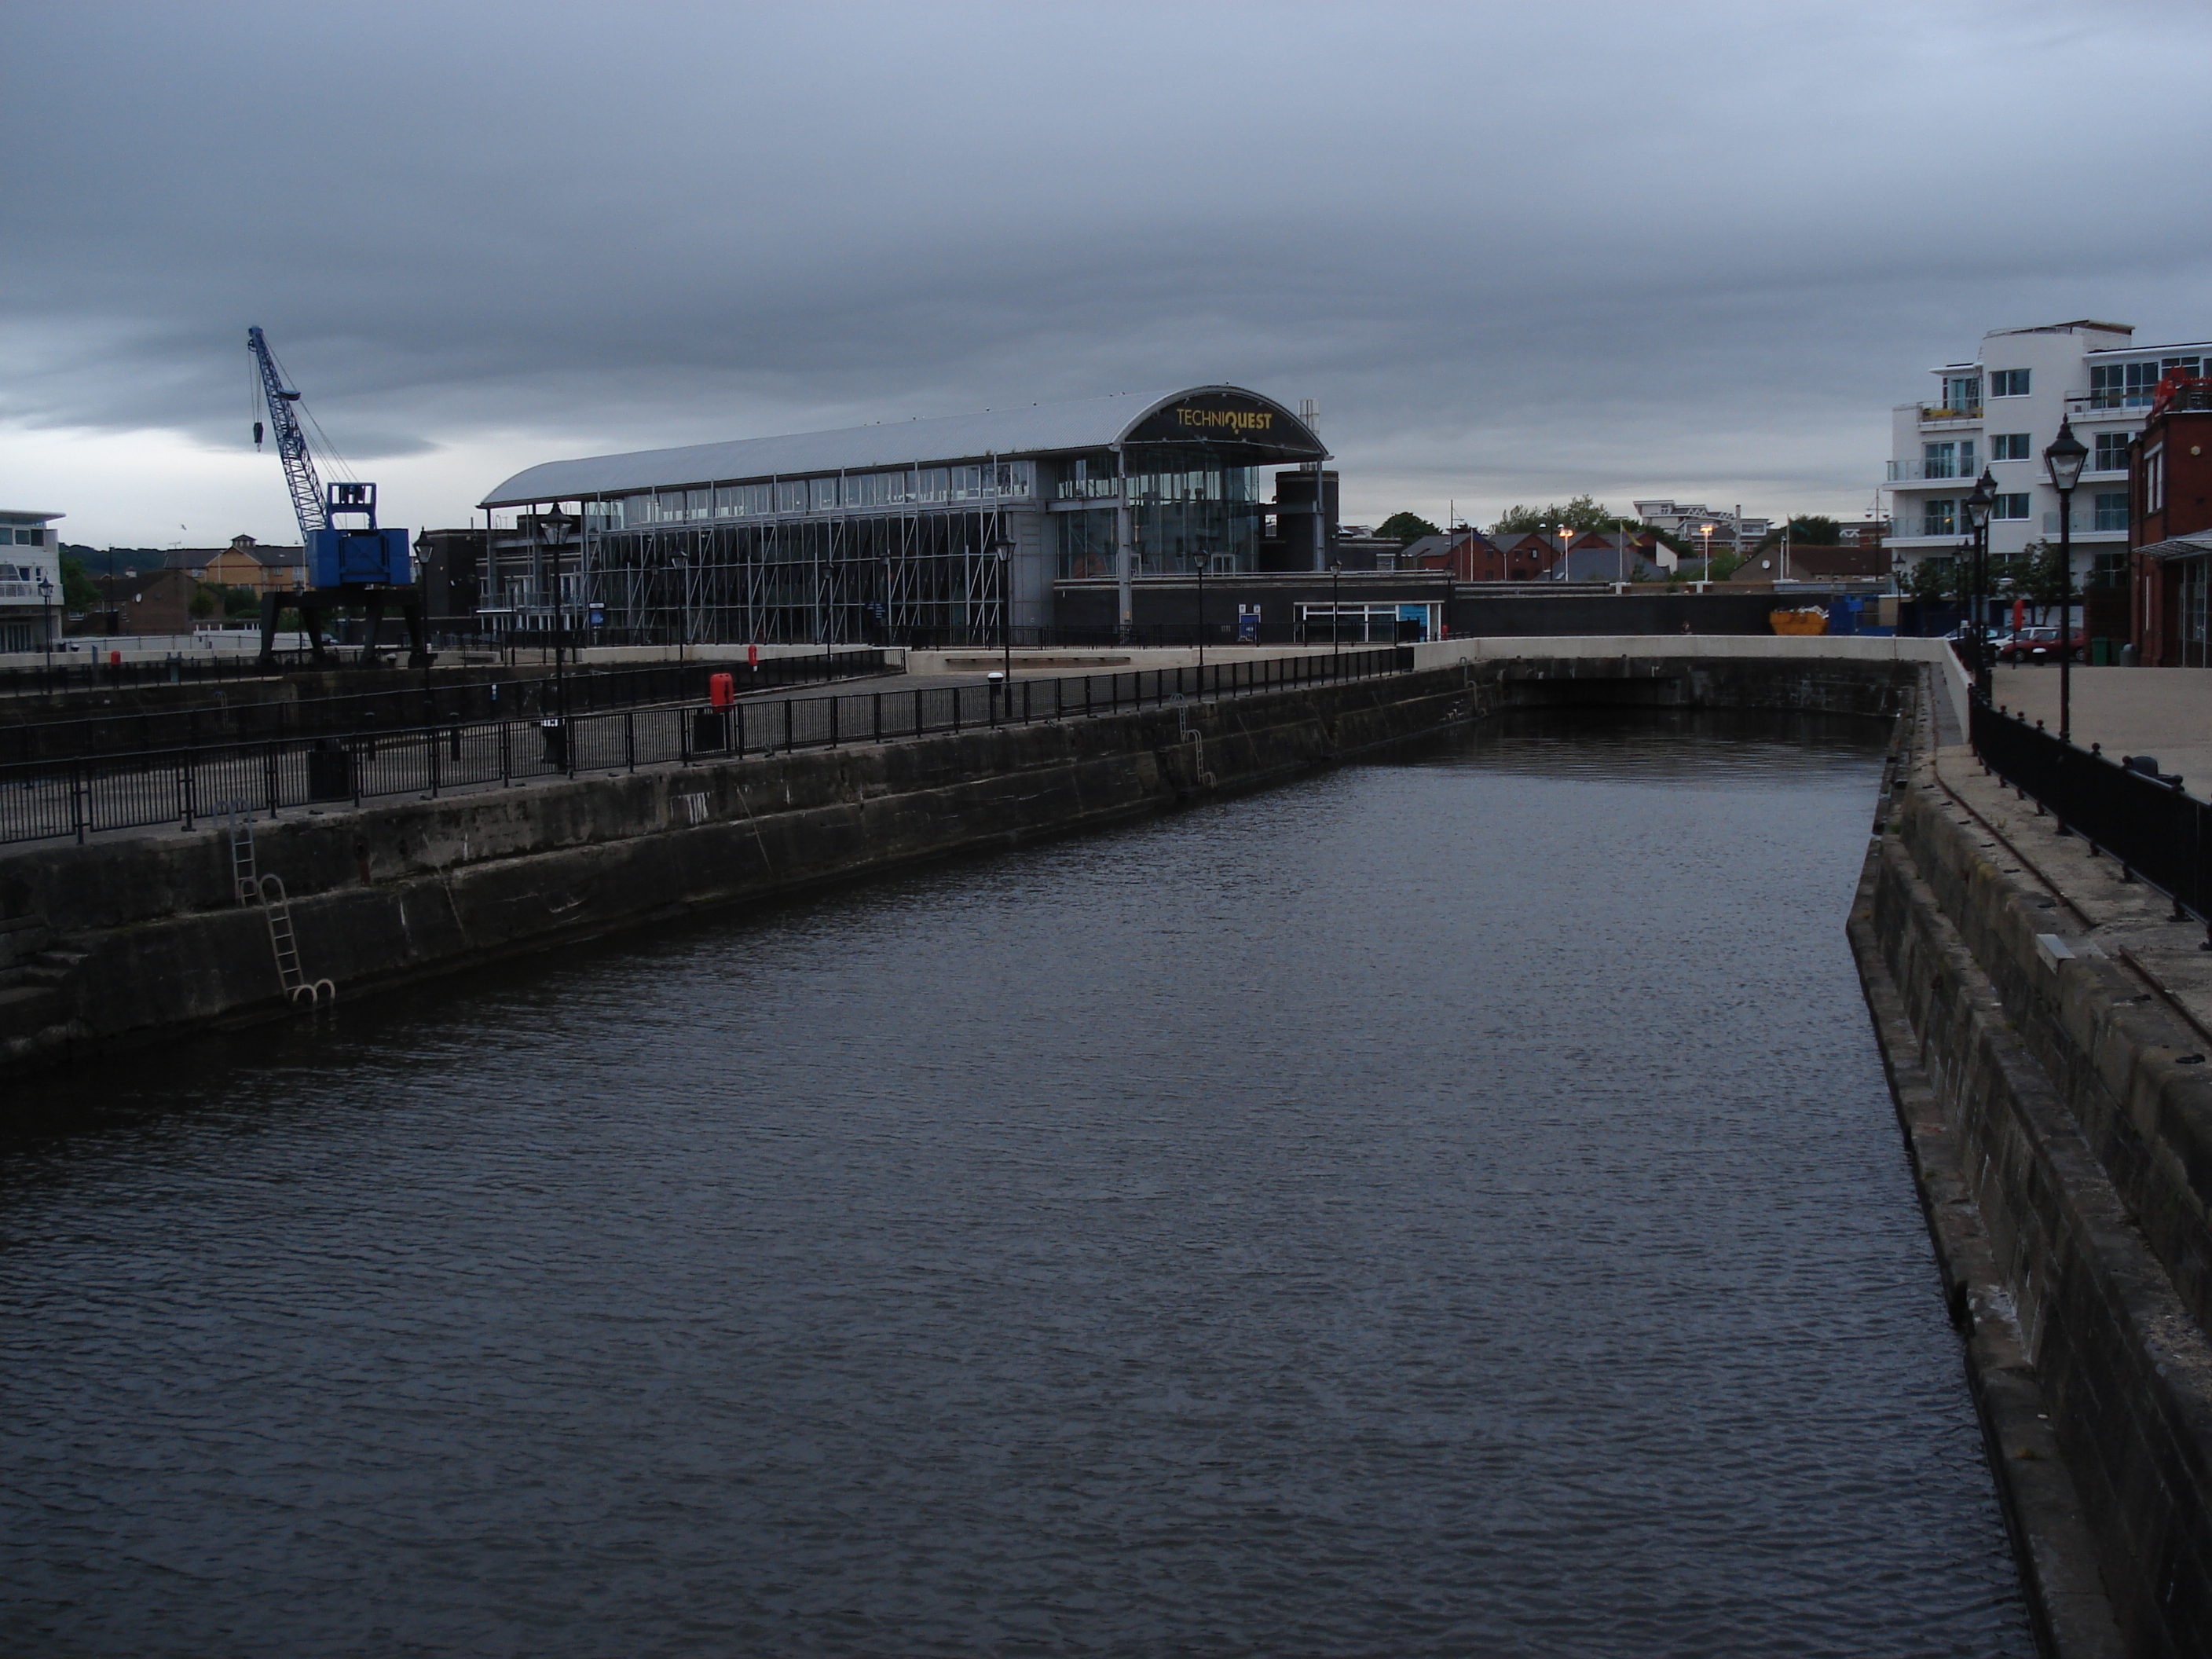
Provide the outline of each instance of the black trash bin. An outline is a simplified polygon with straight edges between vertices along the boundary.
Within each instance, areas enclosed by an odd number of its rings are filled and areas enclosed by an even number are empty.
[[[354,757],[339,738],[325,738],[317,739],[307,754],[307,792],[310,799],[321,801],[351,799],[355,794]]]
[[[714,753],[726,751],[729,746],[729,719],[725,712],[711,709],[702,709],[696,712],[693,719],[692,747],[695,752]]]
[[[550,718],[540,720],[544,763],[549,766],[565,771],[568,763],[568,736],[564,721],[557,718]]]

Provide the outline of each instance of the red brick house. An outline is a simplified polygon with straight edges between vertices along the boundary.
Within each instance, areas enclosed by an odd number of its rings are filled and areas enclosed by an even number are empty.
[[[2130,447],[2130,608],[2129,631],[2140,665],[2148,666],[2208,666],[2208,589],[2212,589],[2212,379],[2173,376],[2160,383],[2145,427]]]

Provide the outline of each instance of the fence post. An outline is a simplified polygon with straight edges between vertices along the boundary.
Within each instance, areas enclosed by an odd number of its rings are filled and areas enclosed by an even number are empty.
[[[744,703],[740,701],[734,704],[735,723],[735,757],[742,758],[745,750],[744,722]]]
[[[962,687],[955,686],[951,690],[952,708],[951,730],[955,735],[960,732],[960,694]]]
[[[842,698],[834,694],[827,699],[830,706],[830,730],[829,746],[834,749],[838,745],[840,732],[840,705]]]
[[[188,832],[194,829],[196,773],[196,750],[188,748],[184,753],[180,764],[180,790],[184,829]]]
[[[626,770],[631,772],[635,771],[635,714],[634,708],[624,708],[625,755]]]
[[[872,694],[872,740],[879,745],[883,738],[882,719],[882,695],[879,691]]]
[[[498,728],[501,783],[503,787],[512,786],[511,744],[511,721],[501,720],[497,723]]]
[[[793,699],[787,697],[783,701],[784,720],[784,749],[787,754],[793,746]]]
[[[350,769],[354,787],[354,805],[357,811],[361,806],[363,796],[362,785],[363,761],[362,743],[353,739],[341,739],[350,753],[352,763]]]
[[[1030,723],[1031,719],[1031,693],[1032,681],[1025,680],[1022,682],[1024,707],[1023,721],[1024,725]]]
[[[914,733],[917,736],[921,735],[924,730],[923,696],[920,689],[914,691]]]
[[[87,837],[87,800],[83,762],[81,757],[72,760],[71,773],[72,785],[71,794],[76,839],[78,844],[83,845]]]

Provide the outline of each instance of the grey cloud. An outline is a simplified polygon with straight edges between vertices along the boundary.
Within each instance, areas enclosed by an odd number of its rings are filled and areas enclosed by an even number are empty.
[[[2144,63],[2193,85],[2212,65],[2212,27],[2198,8],[2157,3],[2099,12],[2092,30],[2072,5],[1688,5],[933,8],[124,6],[93,4],[11,12],[5,44],[43,72],[18,88],[12,194],[21,234],[0,251],[0,414],[25,424],[124,432],[164,427],[230,445],[244,421],[243,327],[264,324],[339,445],[361,459],[417,456],[489,433],[542,433],[549,447],[622,447],[1221,378],[1318,397],[1349,475],[1504,500],[1584,487],[1764,489],[1800,506],[1856,503],[1878,465],[1886,408],[1990,325],[2114,313],[2155,334],[2200,333],[2211,240],[2194,176],[2207,118],[2183,100],[2158,145],[2103,140],[2094,111],[2140,110]]]

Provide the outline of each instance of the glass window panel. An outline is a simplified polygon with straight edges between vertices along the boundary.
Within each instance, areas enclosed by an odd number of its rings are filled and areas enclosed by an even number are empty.
[[[926,502],[942,502],[947,499],[948,477],[946,469],[921,469],[918,476],[917,500]]]
[[[818,512],[836,510],[842,504],[841,479],[833,477],[814,478],[809,482],[810,510]]]
[[[775,487],[776,492],[775,510],[780,513],[804,512],[807,509],[809,495],[806,480],[780,480]]]
[[[1930,499],[1923,503],[1923,526],[1920,533],[1924,536],[1948,535],[1956,533],[1956,501],[1949,499]]]

